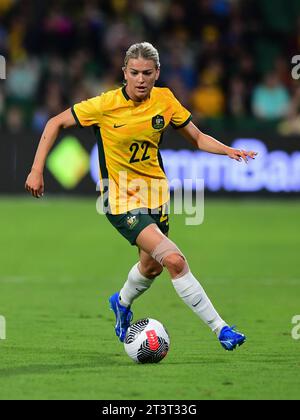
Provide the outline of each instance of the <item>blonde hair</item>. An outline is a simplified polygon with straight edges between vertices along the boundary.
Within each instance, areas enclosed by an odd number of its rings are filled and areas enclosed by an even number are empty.
[[[124,61],[124,65],[123,70],[125,70],[127,66],[130,59],[137,59],[141,57],[146,60],[153,60],[157,69],[161,68],[160,67],[159,54],[156,48],[150,43],[146,42],[141,42],[143,43],[138,43],[134,44],[127,50]]]

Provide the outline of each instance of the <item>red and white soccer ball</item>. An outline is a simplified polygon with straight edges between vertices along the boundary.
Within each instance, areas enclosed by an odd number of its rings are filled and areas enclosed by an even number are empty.
[[[167,354],[170,347],[170,338],[168,333],[164,326],[158,321],[150,318],[146,318],[135,322],[128,328],[124,343],[125,351],[131,359],[137,363],[159,363]]]

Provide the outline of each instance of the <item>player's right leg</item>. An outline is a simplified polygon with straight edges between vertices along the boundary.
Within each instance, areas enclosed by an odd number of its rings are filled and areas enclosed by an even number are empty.
[[[116,319],[115,330],[116,334],[121,342],[124,341],[127,330],[130,325],[131,320],[133,316],[131,309],[132,302],[150,288],[154,280],[162,271],[164,267],[144,251],[140,249],[140,260],[131,268],[126,281],[121,290],[113,295],[109,298],[110,308],[114,311]],[[148,212],[143,212],[139,213],[133,212],[119,215],[107,215],[108,219],[113,225],[132,245],[136,245],[136,238],[142,230],[150,224],[155,222],[152,217]],[[160,224],[160,228],[163,233],[167,234],[168,230],[167,222]]]
[[[120,292],[120,302],[123,306],[130,307],[135,299],[139,297],[146,291],[151,287],[156,277],[160,275],[164,268],[154,259],[148,254],[142,250],[139,249],[139,255],[140,259],[139,262],[134,265],[130,271],[127,280],[124,285]]]
[[[140,260],[132,268],[129,273],[126,281],[120,292],[115,293],[110,299],[110,305],[116,316],[116,323],[115,328],[116,334],[123,343],[128,328],[132,319],[132,315],[131,306],[134,300],[141,296],[146,291],[151,287],[156,277],[160,275],[164,268],[159,263],[143,250],[139,249],[139,254]]]
[[[191,272],[185,257],[175,244],[163,235],[155,224],[146,227],[138,236],[136,242],[139,247],[152,256],[158,263],[167,268],[171,276],[173,285],[177,293],[182,299],[217,335],[222,346],[227,350],[233,350],[238,345],[242,345],[246,339],[244,335],[229,327],[223,320],[217,312],[200,284]]]
[[[149,279],[154,279],[159,276],[162,272],[164,267],[160,264],[147,253],[143,250],[139,248],[139,269],[142,275],[143,275]]]
[[[122,342],[124,341],[127,330],[128,329],[133,318],[133,314],[129,307],[123,306],[120,302],[120,293],[118,292],[114,294],[109,298],[109,302],[111,310],[115,313],[116,321],[115,328],[115,332],[120,341]]]

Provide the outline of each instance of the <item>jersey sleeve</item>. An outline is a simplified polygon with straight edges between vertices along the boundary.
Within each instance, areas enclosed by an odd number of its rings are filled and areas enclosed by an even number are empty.
[[[74,105],[71,109],[73,115],[78,125],[82,127],[86,127],[94,125],[100,125],[102,120],[103,112],[102,95],[81,102]]]
[[[192,115],[191,114],[176,98],[170,90],[170,98],[172,105],[172,110],[173,110],[171,119],[170,124],[173,128],[177,129],[185,127],[192,119]]]

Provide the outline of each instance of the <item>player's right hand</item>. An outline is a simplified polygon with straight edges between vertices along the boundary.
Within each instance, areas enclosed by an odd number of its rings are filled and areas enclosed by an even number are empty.
[[[44,192],[44,183],[43,174],[35,169],[32,169],[30,173],[27,178],[25,185],[25,189],[30,193],[31,193],[33,197],[37,198],[41,198],[43,196]]]

